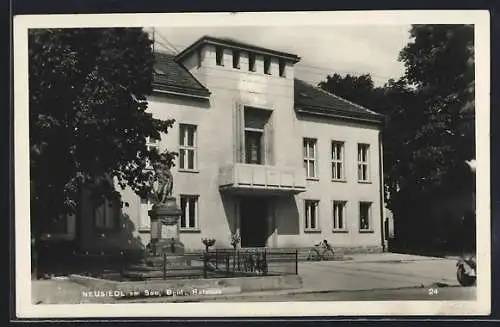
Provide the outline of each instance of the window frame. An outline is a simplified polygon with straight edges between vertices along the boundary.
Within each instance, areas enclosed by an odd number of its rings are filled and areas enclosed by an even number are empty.
[[[202,65],[202,50],[201,48],[196,51],[197,61],[197,68],[200,68]]]
[[[256,55],[253,53],[248,53],[248,70],[251,72],[256,72]]]
[[[331,178],[333,182],[345,182],[346,180],[345,157],[345,141],[336,140],[332,140],[331,143],[331,174],[332,174]],[[340,159],[336,159],[336,156],[334,159],[334,148],[336,145],[340,145]],[[337,172],[336,166],[338,165],[342,166],[341,167],[341,177],[335,177],[335,173]]]
[[[271,72],[271,57],[269,56],[264,56],[263,61],[263,66],[264,74],[267,75],[272,75]]]
[[[317,145],[318,141],[316,138],[304,137],[303,140],[302,150],[303,158],[303,162],[305,163],[305,167],[306,179],[309,180],[319,180],[318,167],[318,153],[317,149],[318,147]],[[314,174],[312,177],[310,174],[309,167],[309,163],[312,162],[313,164],[314,170]],[[314,156],[310,157],[310,151],[309,142],[312,142],[313,146],[313,148]],[[304,153],[304,148],[306,148],[306,153]]]
[[[372,218],[373,213],[372,212],[373,202],[369,201],[360,201],[358,207],[358,229],[360,233],[368,233],[373,232],[373,216]],[[367,220],[368,224],[367,228],[362,228],[362,207],[363,205],[367,205],[367,216],[368,214]]]
[[[97,232],[115,232],[119,230],[120,224],[119,217],[120,219],[120,208],[114,206],[119,203],[112,203],[118,200],[110,200],[105,197],[98,203],[94,203],[92,208],[93,220],[93,230]],[[104,218],[103,225],[99,227],[97,220],[97,211],[102,205],[104,209]],[[112,225],[108,227],[107,222],[111,221]],[[108,210],[112,212],[108,216]]]
[[[358,183],[370,183],[371,181],[370,166],[370,144],[366,143],[358,143],[357,150],[357,177]],[[365,157],[365,161],[362,160],[362,152],[359,152],[365,149],[366,153]],[[366,167],[366,175],[361,177],[362,173],[362,167]]]
[[[182,212],[179,223],[179,232],[200,232],[199,221],[199,200],[200,196],[192,194],[180,194],[179,197],[180,208]],[[189,209],[189,202],[194,200],[195,209],[194,220],[194,226],[190,226],[190,218],[188,212],[190,211],[185,211],[186,208]],[[182,204],[183,199],[186,199],[186,205],[184,210]],[[185,223],[186,227],[182,227],[183,222]]]
[[[224,48],[221,46],[215,46],[216,66],[224,66]]]
[[[345,200],[333,200],[332,203],[332,231],[335,232],[348,232],[347,223],[347,201]],[[341,221],[336,216],[336,212],[335,207],[339,205],[341,209],[342,207],[342,228],[338,227],[335,226],[340,224],[336,221]]]
[[[152,208],[153,204],[148,198],[140,198],[139,209],[139,221],[137,230],[140,232],[145,231],[150,231],[151,229],[151,223],[150,219],[149,212]],[[144,210],[143,206],[146,206],[146,215],[144,215]]]
[[[304,232],[308,233],[321,232],[321,228],[319,224],[320,218],[319,220],[320,214],[319,216],[320,206],[320,200],[318,199],[304,199],[303,203],[304,207],[303,213],[304,215],[304,220],[303,218],[304,226]],[[315,205],[315,212],[314,210],[315,215],[314,217],[310,217],[311,213],[309,208],[313,208],[312,207],[311,205]],[[311,226],[311,218],[314,218],[315,227],[313,229]]]
[[[284,59],[279,59],[279,76],[282,77],[286,78],[287,77],[286,72],[286,63]]]
[[[178,171],[187,172],[198,172],[198,126],[193,124],[186,124],[182,123],[184,124],[179,124],[179,167]],[[193,153],[193,168],[189,168],[189,153],[191,150]],[[193,145],[189,145],[187,140],[189,139],[189,133],[192,129],[193,133]],[[186,144],[181,143],[183,139],[183,133],[184,135],[184,141]],[[184,151],[184,156],[182,156],[182,151]],[[184,161],[185,162],[181,161],[181,156]]]
[[[156,149],[159,153],[160,149],[160,139],[153,138],[148,136],[145,142],[147,151],[151,151],[152,148],[156,148]],[[148,158],[146,158],[146,162],[145,169],[149,170],[153,170],[154,168]]]
[[[240,69],[241,53],[241,51],[237,50],[232,50],[232,60],[233,68],[236,69]]]

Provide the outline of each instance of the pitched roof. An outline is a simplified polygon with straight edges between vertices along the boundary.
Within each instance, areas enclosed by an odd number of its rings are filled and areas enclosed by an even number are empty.
[[[180,61],[184,57],[199,47],[204,44],[210,44],[217,45],[234,48],[245,51],[248,51],[264,55],[270,55],[289,60],[295,63],[300,61],[300,57],[295,54],[274,50],[251,44],[246,43],[236,40],[229,38],[218,38],[210,36],[205,35],[200,38],[182,51],[176,56],[176,60]]]
[[[155,60],[153,76],[153,89],[155,90],[179,93],[187,95],[202,97],[207,97],[210,95],[210,91],[204,86],[183,66],[178,63],[174,60],[175,56],[170,54],[155,52]]]
[[[333,117],[337,118],[361,120],[368,122],[380,123],[384,121],[384,116],[321,89],[299,79],[294,79],[294,92],[295,110],[299,113]],[[153,89],[178,94],[206,98],[210,97],[210,91],[203,85],[181,64],[176,61],[176,56],[169,54],[156,52],[155,55],[155,62],[153,76]]]
[[[375,123],[382,123],[384,120],[384,116],[357,104],[351,102],[301,80],[295,78],[294,83],[294,98],[296,111],[300,113],[334,117],[339,118],[362,120]]]

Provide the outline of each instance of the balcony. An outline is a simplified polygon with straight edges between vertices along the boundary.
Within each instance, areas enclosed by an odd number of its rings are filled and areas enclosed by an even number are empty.
[[[240,193],[254,193],[277,194],[288,193],[297,194],[306,190],[305,174],[303,170],[292,167],[269,166],[263,165],[237,163],[221,168],[219,174],[219,188],[223,191],[230,191]]]

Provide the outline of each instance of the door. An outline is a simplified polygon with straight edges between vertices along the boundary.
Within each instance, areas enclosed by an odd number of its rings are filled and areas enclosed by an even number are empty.
[[[267,229],[268,225],[267,220],[267,204],[265,198],[253,197],[242,197],[240,203],[240,224],[241,246],[244,247],[265,247],[267,239]]]

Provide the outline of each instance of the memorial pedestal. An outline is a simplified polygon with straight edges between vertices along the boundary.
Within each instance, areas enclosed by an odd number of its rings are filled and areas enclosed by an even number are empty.
[[[184,256],[184,245],[180,242],[179,219],[182,214],[182,210],[177,207],[175,197],[168,197],[164,204],[155,205],[149,212],[151,220],[151,242],[149,245],[151,252],[143,263],[130,267],[123,275],[130,278],[139,279],[157,278],[161,276],[167,277],[171,276],[182,277],[184,267],[187,272],[191,264],[191,259]]]
[[[182,214],[182,210],[177,207],[175,197],[169,197],[164,204],[156,205],[149,212],[151,220],[151,246],[155,255],[172,254],[180,255],[184,253],[184,245],[180,242],[179,219]]]

